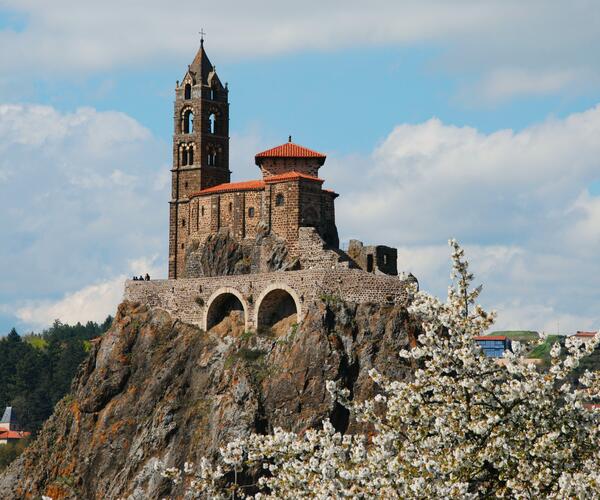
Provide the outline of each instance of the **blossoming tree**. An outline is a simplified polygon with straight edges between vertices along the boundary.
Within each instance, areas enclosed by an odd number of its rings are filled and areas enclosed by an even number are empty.
[[[452,282],[445,303],[423,292],[414,291],[409,310],[424,326],[416,348],[398,353],[415,364],[414,376],[408,381],[388,380],[373,370],[369,373],[381,390],[373,399],[362,402],[350,402],[348,391],[329,381],[328,388],[333,397],[350,409],[357,420],[369,424],[374,430],[373,435],[340,435],[327,420],[320,429],[309,430],[301,436],[276,429],[273,435],[254,435],[231,442],[222,451],[222,465],[213,465],[207,459],[196,465],[186,463],[184,471],[173,468],[163,470],[163,474],[177,482],[185,481],[189,495],[204,498],[386,498],[472,498],[495,497],[520,498],[591,498],[600,496],[600,413],[589,407],[600,395],[600,373],[585,372],[576,388],[568,382],[568,377],[583,358],[596,348],[599,339],[584,344],[574,339],[567,339],[565,353],[557,342],[551,350],[552,365],[547,371],[525,362],[518,348],[506,354],[503,365],[484,355],[472,338],[488,330],[494,317],[475,304],[482,287],[471,289],[472,277],[462,248],[452,239]],[[237,474],[246,469],[265,470],[252,488],[238,484]]]

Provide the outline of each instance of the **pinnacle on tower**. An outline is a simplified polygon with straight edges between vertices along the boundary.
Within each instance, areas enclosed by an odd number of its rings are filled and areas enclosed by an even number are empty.
[[[208,77],[210,73],[214,71],[214,66],[208,57],[204,48],[203,39],[202,37],[200,47],[188,69],[188,70],[192,75],[196,83],[202,82],[202,84],[208,84]]]

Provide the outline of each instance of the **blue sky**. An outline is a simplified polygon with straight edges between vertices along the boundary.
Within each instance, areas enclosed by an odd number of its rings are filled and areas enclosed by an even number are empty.
[[[570,329],[598,327],[597,258],[600,242],[599,88],[600,8],[589,2],[469,2],[374,2],[369,10],[360,2],[348,2],[343,12],[331,4],[260,1],[254,9],[238,1],[206,10],[204,3],[188,2],[184,19],[164,2],[150,1],[141,13],[132,3],[59,1],[41,7],[33,1],[0,0],[0,48],[5,62],[0,70],[0,229],[7,242],[0,251],[0,335],[14,325],[21,331],[41,328],[57,317],[65,321],[100,319],[115,308],[124,276],[149,270],[157,277],[166,272],[166,227],[173,88],[197,50],[199,26],[207,30],[206,48],[222,80],[230,85],[233,178],[257,176],[252,154],[293,137],[296,142],[329,154],[321,175],[342,194],[337,205],[339,235],[399,246],[400,268],[416,273],[424,288],[443,295],[448,277],[446,239],[457,236],[467,247],[475,272],[486,285],[485,303],[500,310],[498,327],[549,329],[558,322]]]

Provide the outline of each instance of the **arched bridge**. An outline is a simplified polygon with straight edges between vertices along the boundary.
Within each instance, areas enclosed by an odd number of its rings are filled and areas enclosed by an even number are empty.
[[[295,317],[295,322],[300,324],[304,315],[307,302],[318,299],[337,298],[351,302],[393,303],[406,300],[406,283],[394,276],[376,275],[355,269],[309,270],[184,279],[143,281],[126,281],[124,299],[147,304],[151,307],[164,309],[185,322],[197,325],[206,331],[216,325],[233,312],[240,318],[246,330],[267,328],[286,318]]]

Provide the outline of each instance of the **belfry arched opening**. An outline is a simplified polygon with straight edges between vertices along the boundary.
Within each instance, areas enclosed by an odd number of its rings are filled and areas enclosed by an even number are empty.
[[[285,334],[295,324],[299,324],[299,311],[296,301],[290,292],[282,288],[277,288],[268,292],[257,305],[258,309],[257,314],[257,327],[259,331],[269,331],[276,334]]]
[[[223,330],[223,333],[235,334],[243,333],[245,328],[247,311],[241,299],[233,293],[225,292],[218,295],[211,300],[207,306],[206,319],[206,330]]]

